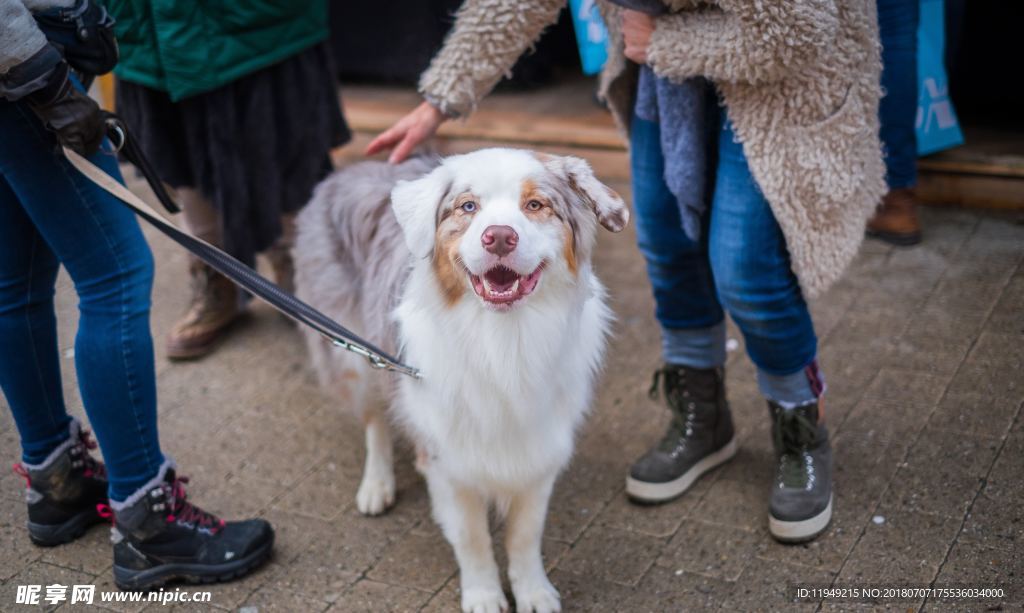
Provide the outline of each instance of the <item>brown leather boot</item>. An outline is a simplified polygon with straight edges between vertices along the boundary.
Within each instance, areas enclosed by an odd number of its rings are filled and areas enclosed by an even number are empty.
[[[178,360],[195,359],[209,354],[242,312],[239,306],[237,287],[228,279],[198,260],[193,260],[190,264],[192,295],[190,307],[182,319],[177,322],[168,335],[166,346],[168,358]]]
[[[916,201],[913,190],[908,188],[890,190],[885,196],[874,216],[867,222],[867,235],[898,246],[910,246],[920,243],[922,239],[921,230],[916,211]]]

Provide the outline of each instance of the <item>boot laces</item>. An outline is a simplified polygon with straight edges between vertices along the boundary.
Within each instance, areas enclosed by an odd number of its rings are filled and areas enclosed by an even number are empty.
[[[676,454],[680,453],[685,446],[688,439],[693,436],[696,406],[689,388],[685,369],[664,367],[655,371],[648,392],[650,399],[657,400],[662,382],[664,398],[673,416],[666,433],[659,444],[660,451]]]
[[[169,511],[166,519],[168,523],[178,522],[189,524],[201,529],[207,529],[213,534],[224,528],[225,522],[213,514],[205,511],[188,501],[184,486],[189,480],[187,476],[174,477],[172,482],[163,485],[163,489]]]
[[[796,410],[781,410],[776,411],[774,434],[774,441],[777,449],[781,451],[779,462],[779,487],[797,488],[809,490],[813,487],[815,479],[815,467],[809,449],[816,439],[816,427],[804,414]]]
[[[92,438],[90,432],[84,428],[79,431],[79,440],[73,444],[68,452],[73,456],[72,463],[73,468],[82,468],[82,475],[87,478],[106,479],[106,469],[104,464],[93,457],[88,451],[97,449],[98,445]]]
[[[114,512],[108,504],[104,503],[97,503],[96,508],[97,514],[102,518],[106,520],[112,525],[114,525]]]
[[[21,462],[17,462],[12,465],[12,471],[16,474],[20,476],[24,479],[26,484],[26,488],[31,488],[31,480],[28,471],[25,467]]]
[[[81,468],[83,477],[102,479],[106,479],[106,469],[104,464],[92,457],[89,451],[95,449],[99,446],[92,438],[88,430],[83,429],[79,430],[79,439],[67,450],[72,457],[71,464],[73,468]],[[12,465],[13,472],[24,479],[27,487],[31,487],[31,480],[28,470],[23,463],[19,462]]]

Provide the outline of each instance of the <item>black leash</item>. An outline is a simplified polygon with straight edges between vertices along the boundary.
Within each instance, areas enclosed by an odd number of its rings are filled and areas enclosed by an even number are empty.
[[[137,214],[181,246],[244,289],[263,300],[286,316],[320,333],[335,345],[367,358],[373,368],[389,370],[417,378],[422,377],[418,370],[407,365],[342,326],[314,308],[260,275],[254,270],[223,251],[181,230],[166,220],[123,186],[83,157],[65,148],[65,154],[73,165],[99,186],[132,208]],[[172,214],[181,210],[169,195],[146,157],[119,117],[111,113],[104,113],[109,137],[115,149],[140,170],[162,206]]]

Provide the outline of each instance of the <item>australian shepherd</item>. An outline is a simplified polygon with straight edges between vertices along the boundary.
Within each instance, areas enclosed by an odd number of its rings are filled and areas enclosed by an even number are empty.
[[[372,372],[366,361],[307,333],[308,346],[321,383],[332,397],[363,420],[366,439],[365,470],[355,499],[362,514],[382,514],[395,500],[391,424],[397,425],[415,444],[418,468],[427,481],[434,517],[453,548],[460,570],[463,611],[496,612],[507,609],[487,523],[489,508],[505,515],[509,577],[518,612],[560,611],[559,595],[546,576],[541,557],[542,533],[553,483],[572,457],[575,432],[589,409],[612,315],[591,264],[598,224],[616,233],[627,224],[629,212],[620,196],[597,180],[584,160],[495,147],[439,160],[418,157],[397,166],[374,161],[353,165],[326,178],[299,217],[295,256],[297,293],[304,300],[422,370],[422,379]]]

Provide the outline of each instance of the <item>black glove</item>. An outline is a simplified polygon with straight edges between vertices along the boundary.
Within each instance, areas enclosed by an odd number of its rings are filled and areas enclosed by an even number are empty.
[[[87,156],[97,151],[104,138],[104,123],[100,109],[96,102],[75,87],[69,78],[69,65],[62,59],[47,76],[44,86],[23,97],[48,130],[55,133],[58,141],[81,155]]]

